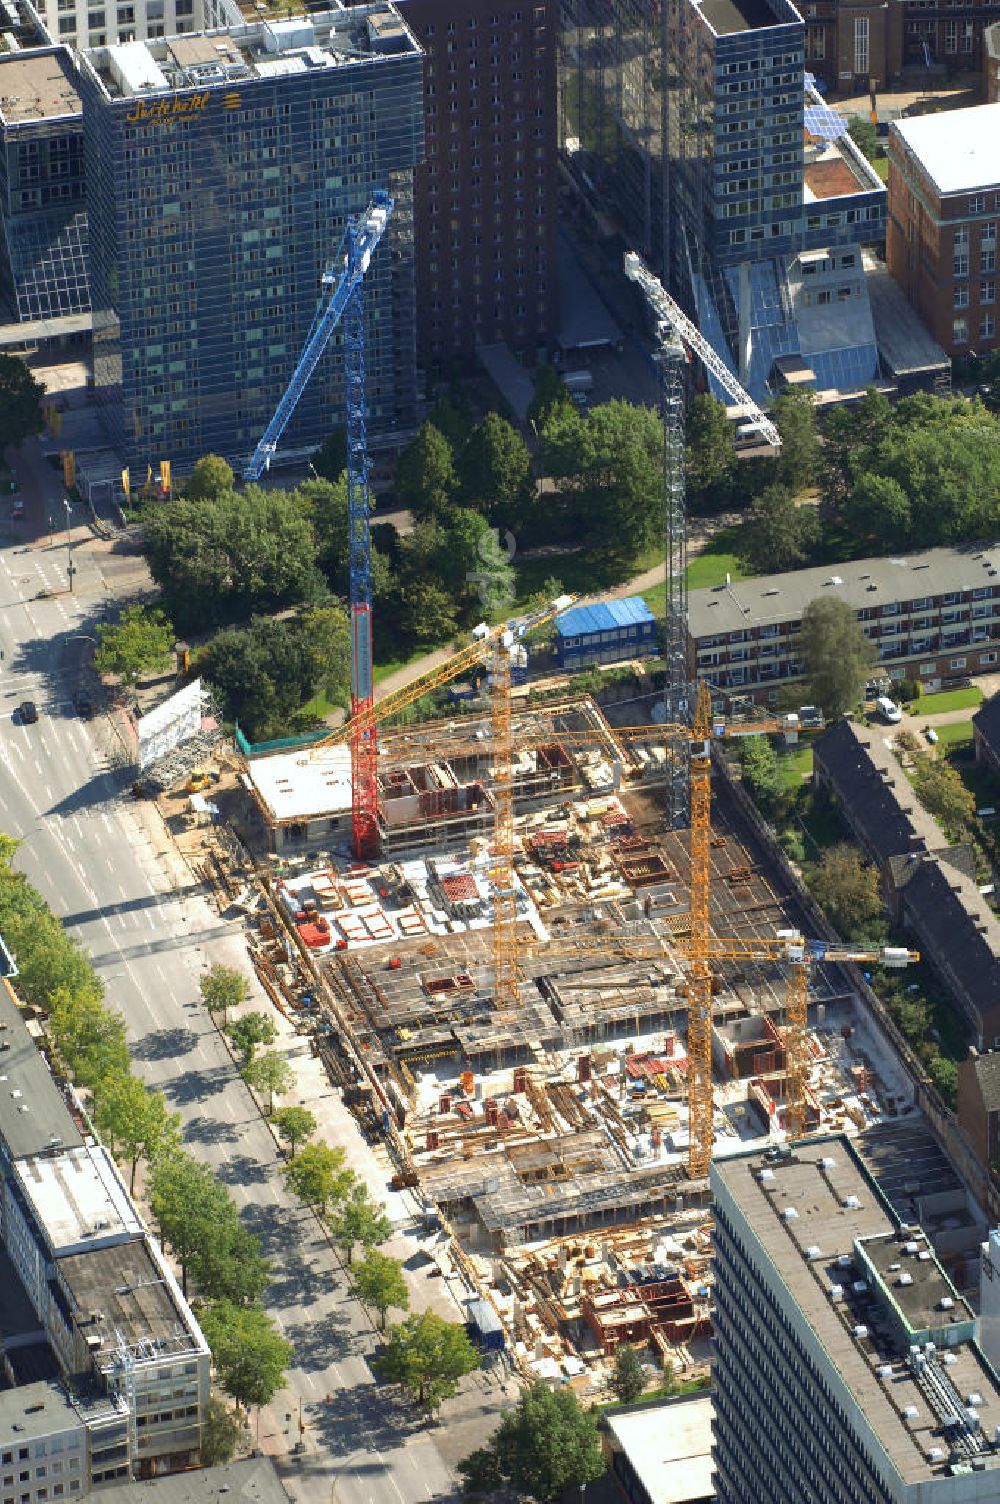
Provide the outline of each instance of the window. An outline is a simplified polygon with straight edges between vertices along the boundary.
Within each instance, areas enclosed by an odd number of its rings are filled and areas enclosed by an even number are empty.
[[[981,305],[989,305],[994,303],[996,298],[996,285],[995,281],[985,281],[980,284],[979,301]]]
[[[996,333],[996,319],[994,315],[990,314],[981,316],[979,333],[980,339],[991,339],[995,337]]]
[[[859,16],[854,18],[854,75],[867,75],[869,71],[869,18],[865,16]]]
[[[966,319],[962,318],[953,320],[953,332],[952,336],[954,344],[964,344],[968,343],[968,327]]]
[[[958,49],[958,23],[954,20],[949,20],[945,22],[944,33],[944,49],[946,54],[954,55]]]
[[[979,654],[980,665],[985,666],[994,665],[997,661],[997,653],[992,651]]]
[[[957,657],[949,660],[949,670],[963,670],[966,666],[966,657]]]
[[[969,256],[967,251],[956,251],[953,257],[953,276],[957,278],[965,277],[969,275]]]
[[[960,284],[955,286],[953,297],[953,307],[956,309],[963,309],[969,307],[969,289],[967,284]]]
[[[986,201],[984,193],[970,196],[969,205],[969,212],[973,214],[978,214],[984,212],[986,207]]]
[[[996,252],[995,248],[984,249],[980,251],[980,270],[983,272],[995,272],[996,268]]]

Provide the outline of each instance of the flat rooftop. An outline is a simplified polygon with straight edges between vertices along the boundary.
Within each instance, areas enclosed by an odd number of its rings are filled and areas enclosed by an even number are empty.
[[[916,1485],[947,1474],[953,1446],[964,1462],[980,1458],[991,1473],[1000,1472],[1000,1452],[995,1441],[1000,1420],[1000,1382],[973,1339],[974,1321],[917,1227],[899,1225],[852,1143],[843,1135],[802,1141],[793,1150],[735,1156],[713,1162],[711,1182],[718,1198],[740,1214],[760,1247],[751,1255],[769,1266],[852,1395],[904,1485]],[[933,1351],[912,1348],[927,1341],[935,1343]]]
[[[272,1458],[262,1457],[197,1469],[126,1484],[117,1484],[114,1489],[115,1504],[206,1504],[218,1500],[225,1504],[278,1504],[288,1504],[289,1497],[282,1485]]]
[[[817,597],[836,596],[857,610],[924,597],[991,586],[1000,595],[1000,545],[972,546],[961,548],[937,548],[900,556],[859,560],[832,566],[821,566],[691,591],[689,597],[689,630],[694,638],[746,629],[759,625],[799,620],[806,606]]]
[[[142,1224],[104,1147],[99,1145],[85,1145],[42,1158],[27,1158],[17,1165],[17,1174],[22,1188],[28,1198],[56,1256],[142,1236]]]
[[[293,752],[255,758],[247,762],[247,774],[258,801],[264,806],[271,823],[278,824],[342,816],[351,809],[351,755],[349,746],[339,745],[312,750],[300,747]]]
[[[56,1266],[70,1294],[75,1321],[85,1335],[101,1338],[95,1351],[116,1352],[119,1333],[129,1344],[150,1344],[149,1355],[202,1350],[203,1339],[197,1327],[191,1325],[190,1318],[165,1267],[156,1262],[146,1239],[135,1239],[129,1242],[61,1257]]]
[[[66,1391],[58,1381],[42,1380],[31,1384],[0,1391],[0,1436],[8,1443],[16,1430],[19,1443],[24,1444],[78,1427],[81,1445],[84,1439],[83,1424]]]
[[[942,196],[968,192],[1000,183],[1000,156],[996,147],[1000,139],[1000,102],[891,122],[890,145],[897,136],[933,183]]]
[[[0,54],[0,124],[15,126],[34,121],[49,121],[82,115],[82,106],[75,79],[75,73],[68,50],[60,48],[50,51],[28,51]]]
[[[83,1139],[59,1088],[48,1068],[7,985],[0,985],[0,1139],[14,1160],[49,1153],[54,1149],[82,1146]]]
[[[173,38],[125,42],[83,52],[83,56],[110,99],[139,99],[145,101],[184,90],[231,89],[242,82],[279,76],[304,75],[370,61],[378,56],[422,55],[418,45],[394,6],[382,2],[285,19],[266,20]]]
[[[767,0],[704,0],[695,6],[717,35],[724,35],[771,27],[782,23]]]
[[[892,376],[897,379],[928,372],[936,372],[951,368],[949,358],[934,339],[884,264],[867,252],[862,252],[866,281],[879,353]]]
[[[652,1504],[686,1504],[692,1500],[714,1498],[714,1466],[711,1453],[712,1441],[713,1401],[709,1395],[699,1395],[622,1414],[607,1412],[605,1427],[628,1458]]]

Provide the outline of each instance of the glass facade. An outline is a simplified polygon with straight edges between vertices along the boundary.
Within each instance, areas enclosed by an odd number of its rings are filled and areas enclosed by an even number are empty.
[[[412,171],[422,152],[421,55],[393,10],[385,4],[284,22],[250,25],[217,33],[84,54],[82,82],[90,221],[95,383],[114,441],[128,464],[140,468],[167,458],[183,469],[207,451],[222,454],[237,468],[252,452],[291,375],[316,309],[322,272],[336,251],[347,219],[365,208],[375,188],[392,191],[398,208],[365,281],[367,390],[372,433],[410,424],[415,418],[416,391]],[[311,450],[340,421],[343,408],[342,364],[336,335],[283,437],[282,453]],[[151,63],[152,87],[130,88]]]
[[[8,53],[0,61],[0,221],[2,228],[4,290],[18,320],[52,319],[89,310],[83,126],[75,83],[76,70],[66,49],[33,49],[27,54]]]
[[[581,184],[612,210],[628,243],[642,253],[759,401],[770,396],[774,361],[779,355],[808,354],[788,290],[789,263],[804,250],[874,243],[885,237],[885,190],[849,142],[839,145],[805,136],[805,25],[790,0],[683,0],[671,5],[570,0],[560,53],[562,144]],[[877,367],[869,317],[856,346],[819,351],[818,385],[837,371],[850,389],[871,379]]]

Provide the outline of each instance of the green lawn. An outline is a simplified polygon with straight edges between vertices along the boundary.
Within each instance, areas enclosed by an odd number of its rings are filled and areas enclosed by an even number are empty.
[[[941,725],[935,728],[938,738],[938,745],[951,749],[963,744],[971,743],[973,739],[973,729],[971,720]]]
[[[519,561],[515,558],[517,598],[514,609],[520,609],[530,601],[547,579],[559,580],[565,592],[578,596],[599,595],[654,566],[663,559],[663,549],[658,545],[636,558],[629,560],[611,554],[606,550],[582,550],[568,554],[559,554]]]
[[[790,751],[779,754],[779,769],[783,787],[786,791],[794,792],[801,788],[806,778],[811,776],[813,767],[813,750],[811,745],[799,745]]]
[[[983,698],[983,691],[977,685],[922,696],[909,704],[910,712],[917,715],[931,715],[965,709],[976,709],[981,705]]]
[[[325,692],[321,690],[302,707],[302,712],[314,716],[319,719],[324,719],[335,711],[342,708],[328,701]]]

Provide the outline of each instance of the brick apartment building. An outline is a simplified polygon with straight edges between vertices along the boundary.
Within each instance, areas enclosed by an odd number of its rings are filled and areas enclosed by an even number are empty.
[[[505,341],[514,352],[531,361],[552,351],[558,322],[556,8],[554,0],[402,0],[400,10],[426,53],[424,76],[425,158],[415,177],[415,234],[417,263],[418,359],[432,377],[473,356],[478,345]]]
[[[851,604],[876,651],[874,671],[894,679],[919,678],[927,688],[993,670],[1000,664],[1000,546],[980,551],[938,548],[901,558],[862,560],[836,566],[813,568],[692,591],[689,597],[689,660],[692,673],[724,691],[748,695],[758,702],[777,703],[783,688],[803,678],[804,669],[798,650],[802,613],[812,600],[833,595]]]
[[[828,0],[809,0],[798,7],[805,21],[806,64],[817,77],[842,94],[862,93],[872,86],[879,90],[911,68],[926,72],[928,57],[931,64],[966,70],[980,68],[984,53],[984,6],[968,0],[904,0]]]
[[[997,225],[1000,214],[1000,102],[892,123],[889,138],[887,260],[890,272],[942,348],[953,356],[973,351],[983,353],[997,348]]]

